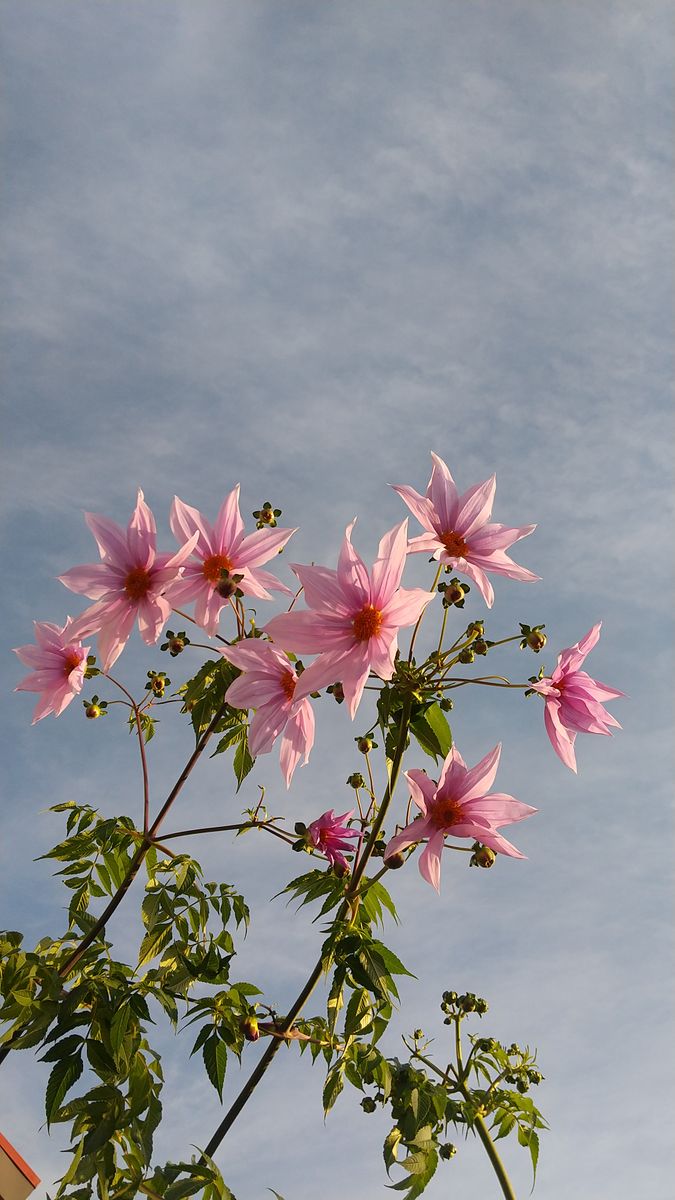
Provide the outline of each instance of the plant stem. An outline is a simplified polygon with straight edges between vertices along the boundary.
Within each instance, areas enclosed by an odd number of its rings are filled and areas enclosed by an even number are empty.
[[[502,1190],[505,1200],[517,1200],[506,1171],[483,1118],[478,1114],[474,1117],[473,1124],[482,1142]],[[457,1067],[458,1071],[457,1079],[460,1090],[466,1100],[471,1100],[471,1094],[466,1085],[461,1047],[460,1023],[461,1017],[455,1019],[455,1043]]]
[[[411,661],[417,634],[428,605],[425,605],[425,607],[417,620],[413,630],[408,655],[408,660]],[[432,584],[429,590],[433,594],[443,569],[443,564],[439,564]]]
[[[313,969],[306,983],[278,1029],[279,1035],[271,1039],[269,1045],[210,1140],[204,1151],[205,1156],[212,1157],[240,1113],[262,1079],[287,1034],[317,985],[327,964],[321,956]],[[352,910],[353,901],[357,898],[357,890],[392,798],[405,748],[409,722],[411,699],[406,697],[401,717],[398,740],[388,782],[378,814],[346,893],[345,898],[336,915],[336,924],[346,919]]]
[[[139,746],[143,779],[143,807],[144,817],[143,832],[147,833],[149,821],[149,806],[150,802],[149,791],[149,780],[145,746],[139,708],[133,697],[123,684],[107,673],[103,672],[105,678],[119,688],[128,699],[131,704],[134,714]]]

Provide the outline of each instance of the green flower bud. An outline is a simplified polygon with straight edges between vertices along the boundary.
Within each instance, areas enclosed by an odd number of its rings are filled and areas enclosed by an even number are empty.
[[[101,707],[97,704],[92,703],[86,706],[85,711],[86,718],[92,720],[101,717],[103,714]]]
[[[361,773],[357,772],[353,772],[348,778],[346,782],[348,786],[356,790],[365,786],[365,781]]]
[[[420,1040],[424,1038],[424,1034],[422,1029],[416,1029],[413,1033],[413,1038],[416,1040]]]
[[[366,1095],[361,1102],[361,1106],[364,1112],[368,1113],[372,1113],[376,1111],[377,1105],[375,1099]]]
[[[457,1154],[457,1147],[451,1143],[444,1143],[439,1146],[439,1157],[443,1160],[449,1160]]]
[[[491,868],[494,864],[496,860],[496,853],[490,848],[480,844],[476,844],[474,851],[470,859],[470,866],[478,866],[487,869]]]
[[[372,748],[373,750],[374,743],[370,737],[361,737],[356,740],[358,749],[361,753],[365,754],[369,753]]]
[[[481,656],[487,655],[488,651],[488,645],[483,638],[478,638],[473,644],[473,649],[475,653]]]
[[[386,861],[386,865],[388,869],[393,869],[395,870],[400,868],[404,865],[405,857],[399,850],[388,857]]]
[[[454,706],[454,703],[452,699],[443,697],[438,704],[442,711],[447,712],[452,710]]]
[[[463,664],[469,664],[474,662],[475,658],[475,653],[473,647],[467,647],[461,651],[458,657],[459,661]]]
[[[386,841],[383,839],[378,839],[374,844],[372,850],[372,857],[378,858],[382,858],[386,849]]]
[[[344,692],[342,683],[338,681],[330,686],[326,689],[328,694],[332,694],[334,699],[338,704],[342,704],[344,701]]]

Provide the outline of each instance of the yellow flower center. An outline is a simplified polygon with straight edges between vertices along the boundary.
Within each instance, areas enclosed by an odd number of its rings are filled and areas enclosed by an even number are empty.
[[[435,800],[428,810],[428,816],[437,830],[448,829],[462,821],[463,815],[461,802],[450,796],[435,798]]]
[[[129,599],[133,601],[140,601],[145,597],[151,586],[151,576],[145,568],[137,567],[128,572],[124,582],[124,588]]]
[[[367,641],[372,637],[379,635],[383,620],[383,613],[370,604],[367,605],[353,617],[352,625],[355,638],[358,642]]]
[[[214,554],[204,560],[202,568],[202,572],[205,579],[214,584],[219,583],[221,576],[221,571],[225,570],[229,573],[232,569],[232,562],[226,555],[220,554]]]
[[[469,548],[466,542],[460,534],[453,530],[449,530],[440,535],[440,539],[448,555],[454,557],[465,557]]]
[[[291,671],[286,671],[280,681],[283,693],[288,701],[292,700],[294,695],[297,679]]]

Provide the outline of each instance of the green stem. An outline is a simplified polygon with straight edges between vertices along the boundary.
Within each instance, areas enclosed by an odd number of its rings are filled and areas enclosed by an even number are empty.
[[[484,1147],[502,1190],[505,1200],[516,1200],[516,1196],[511,1184],[507,1173],[491,1137],[486,1123],[480,1115],[476,1115],[473,1120],[473,1124]],[[464,1080],[464,1071],[461,1047],[460,1025],[461,1017],[457,1017],[455,1021],[455,1044],[458,1073],[458,1084],[461,1092],[466,1100],[471,1100],[471,1094]]]
[[[418,631],[426,611],[427,605],[425,607],[417,620],[413,630],[408,655],[408,660],[412,661],[412,655]],[[437,570],[432,584],[429,590],[434,593],[444,565],[440,564]]]
[[[149,779],[143,732],[139,707],[131,694],[126,687],[108,673],[103,672],[104,676],[127,696],[133,710],[138,738],[143,780],[143,809],[144,817],[143,832],[147,833],[149,821],[149,807],[150,803],[149,790]]]

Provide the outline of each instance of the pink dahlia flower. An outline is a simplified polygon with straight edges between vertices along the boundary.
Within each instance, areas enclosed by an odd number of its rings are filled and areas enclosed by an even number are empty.
[[[275,557],[296,530],[279,528],[258,530],[244,537],[244,526],[239,509],[239,484],[224,499],[213,527],[198,510],[183,503],[178,497],[174,498],[170,519],[171,530],[179,542],[186,543],[197,537],[192,559],[186,563],[181,579],[169,589],[168,594],[174,604],[181,606],[196,600],[195,619],[211,636],[216,633],[220,611],[229,601],[216,590],[221,578],[221,570],[241,577],[236,586],[246,595],[271,600],[270,590],[292,595],[291,591],[271,573],[260,569],[260,565]]]
[[[36,644],[17,647],[14,651],[22,662],[34,670],[16,686],[15,691],[23,690],[42,693],[33,713],[33,724],[51,713],[58,717],[82,689],[84,683],[87,656],[91,648],[83,646],[80,640],[73,636],[73,622],[69,616],[64,627],[46,622],[34,622]]]
[[[370,573],[350,542],[354,522],[347,527],[336,571],[322,567],[290,564],[303,586],[308,611],[283,613],[266,624],[265,632],[287,649],[299,653],[319,653],[320,657],[305,670],[303,678],[314,689],[321,686],[327,671],[331,678],[342,682],[350,713],[353,719],[370,671],[386,681],[393,675],[398,629],[414,624],[433,597],[433,593],[420,589],[404,589],[399,586],[407,555],[407,520],[384,535],[379,544],[378,556]]]
[[[180,575],[182,566],[196,543],[196,536],[174,555],[156,553],[156,526],[152,512],[144,501],[143,493],[139,488],[137,503],[126,530],[104,516],[85,512],[85,519],[97,542],[102,562],[73,567],[59,579],[72,591],[98,601],[74,620],[73,627],[81,637],[98,632],[98,643],[104,671],[109,670],[122,651],[137,619],[142,638],[148,645],[156,642],[171,611],[171,605],[164,594],[168,585]]]
[[[391,485],[428,532],[411,539],[408,549],[412,553],[424,552],[472,579],[476,583],[489,608],[494,602],[494,592],[486,572],[504,575],[520,581],[537,581],[540,577],[515,563],[505,552],[511,545],[535,531],[535,525],[513,528],[490,523],[496,483],[495,475],[483,483],[473,486],[460,496],[449,470],[443,460],[432,452],[433,468],[426,496],[422,496],[411,487],[402,485]]]
[[[580,668],[589,652],[599,641],[601,623],[597,623],[578,644],[562,651],[552,675],[532,684],[532,689],[545,697],[544,721],[553,748],[565,765],[577,772],[574,744],[577,732],[610,735],[610,727],[621,728],[620,724],[603,706],[602,701],[623,697],[623,693],[595,680]]]
[[[533,814],[537,810],[506,794],[489,792],[496,776],[501,750],[500,743],[474,767],[469,769],[454,746],[445,760],[438,783],[428,777],[425,771],[415,769],[405,772],[412,798],[422,813],[389,842],[385,851],[384,861],[405,848],[426,839],[427,844],[420,857],[419,868],[423,877],[439,891],[441,856],[446,835],[476,840],[496,852],[519,858],[525,857],[498,832],[498,827],[519,821]]]
[[[283,733],[280,751],[280,763],[283,776],[288,788],[296,767],[303,756],[306,765],[314,742],[315,722],[313,710],[307,697],[310,690],[304,683],[304,674],[298,677],[288,657],[270,643],[257,639],[248,640],[223,648],[219,652],[243,673],[228,688],[225,698],[231,706],[256,710],[249,731],[249,750],[253,756],[270,751],[278,736]],[[326,682],[333,676],[327,675]]]
[[[361,837],[359,831],[350,828],[343,823],[352,817],[354,810],[335,816],[332,809],[326,812],[308,826],[309,840],[312,846],[322,852],[333,866],[337,866],[343,871],[348,870],[348,864],[342,852],[354,849],[347,839]]]

